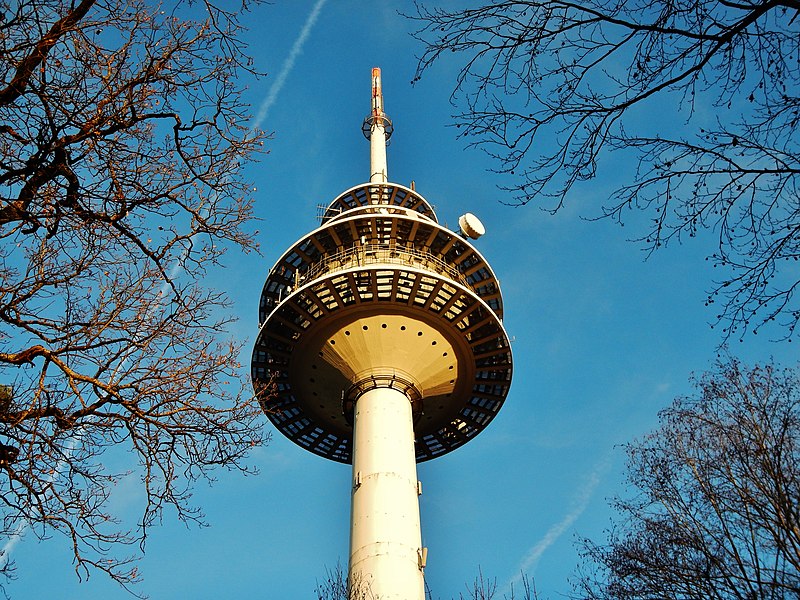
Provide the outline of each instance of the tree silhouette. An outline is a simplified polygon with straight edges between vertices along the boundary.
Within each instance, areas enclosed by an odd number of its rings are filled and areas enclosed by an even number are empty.
[[[508,176],[507,190],[516,204],[532,203],[554,212],[561,207],[577,184],[595,178],[603,167],[624,178],[597,215],[624,222],[628,208],[641,209],[650,219],[637,225],[636,238],[649,252],[709,229],[718,247],[710,258],[723,274],[710,290],[706,304],[717,306],[715,322],[722,325],[726,339],[775,321],[780,337],[791,338],[800,319],[796,262],[800,257],[800,127],[800,24],[797,0],[742,1],[678,0],[495,1],[469,9],[444,10],[417,5],[418,37],[424,45],[416,76],[417,80],[436,62],[462,60],[452,101],[464,110],[455,116],[460,135],[471,145],[483,147],[494,160],[495,170]]]
[[[317,600],[373,600],[374,596],[367,582],[359,581],[348,581],[347,571],[338,562],[335,568],[326,570],[326,574],[323,580],[317,583],[315,594]],[[465,592],[459,593],[458,600],[500,600],[496,578],[485,577],[480,569],[478,574],[473,582],[465,586]],[[533,579],[523,573],[520,582],[521,591],[519,596],[513,586],[508,594],[503,594],[502,600],[539,600]],[[425,588],[425,600],[434,600],[433,593],[426,583]]]
[[[731,359],[699,379],[695,395],[677,400],[661,414],[659,429],[628,447],[628,481],[632,494],[613,503],[620,515],[607,543],[598,545],[587,541],[584,545],[586,564],[578,587],[582,598],[610,600],[661,599],[797,599],[800,590],[800,371],[769,366],[747,368]]]
[[[237,77],[253,70],[241,38],[240,10],[207,1],[155,4],[140,0],[28,0],[21,2],[0,1],[0,382],[0,498],[3,508],[2,532],[7,539],[28,527],[38,536],[65,535],[79,578],[98,568],[125,586],[139,578],[128,544],[144,544],[148,529],[170,505],[184,521],[201,519],[200,510],[189,503],[191,482],[220,466],[247,471],[244,459],[250,447],[264,442],[259,407],[241,391],[237,344],[222,335],[231,318],[224,293],[203,288],[203,277],[228,248],[255,250],[254,240],[244,227],[250,217],[250,189],[241,176],[240,165],[260,151],[264,134],[248,130]],[[120,445],[137,456],[146,503],[136,529],[119,527],[106,507],[111,488],[123,476],[104,465],[104,451]]]

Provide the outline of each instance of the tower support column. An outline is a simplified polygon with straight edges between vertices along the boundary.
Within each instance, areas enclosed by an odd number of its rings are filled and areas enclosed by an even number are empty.
[[[412,407],[410,400],[402,391],[391,388],[375,388],[365,392],[356,400],[354,412],[353,465],[349,583],[351,590],[365,592],[363,597],[378,600],[424,600],[424,587],[419,505],[419,487],[416,470]],[[356,592],[354,598],[363,598]]]

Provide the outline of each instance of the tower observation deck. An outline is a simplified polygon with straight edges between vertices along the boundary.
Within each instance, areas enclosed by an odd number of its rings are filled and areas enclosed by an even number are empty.
[[[422,600],[426,551],[421,545],[416,464],[453,451],[481,432],[499,411],[509,390],[512,371],[511,349],[502,323],[503,309],[499,283],[488,263],[469,240],[483,233],[481,224],[469,213],[460,219],[461,231],[455,232],[440,225],[432,206],[413,189],[387,181],[386,143],[393,129],[384,112],[379,69],[373,69],[372,108],[361,129],[370,141],[370,180],[341,193],[326,207],[319,226],[292,245],[270,271],[260,299],[260,327],[251,362],[255,391],[269,419],[281,433],[307,450],[335,461],[353,464],[349,586],[364,588],[376,599]]]

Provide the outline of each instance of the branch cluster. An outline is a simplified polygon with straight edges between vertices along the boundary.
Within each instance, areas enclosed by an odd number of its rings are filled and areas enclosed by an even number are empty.
[[[520,1],[508,0],[450,11],[417,6],[418,38],[424,45],[416,77],[453,52],[463,59],[452,101],[464,109],[455,119],[463,138],[493,156],[497,171],[510,176],[507,189],[517,204],[535,203],[556,212],[577,183],[595,178],[606,155],[616,163],[614,171],[631,181],[619,187],[599,214],[622,222],[627,208],[639,208],[651,218],[636,237],[649,252],[707,229],[716,233],[718,250],[711,259],[727,273],[712,289],[707,303],[721,305],[715,320],[724,324],[726,338],[780,319],[786,339],[792,336],[800,319],[794,263],[800,259],[800,94],[800,24],[797,0],[734,1],[690,0],[550,0]]]
[[[149,528],[169,505],[186,521],[202,518],[189,502],[191,482],[219,465],[248,471],[243,461],[250,447],[264,442],[257,405],[240,391],[239,346],[222,335],[231,319],[224,295],[201,285],[209,267],[218,264],[226,248],[257,249],[245,226],[251,215],[251,187],[241,178],[240,165],[262,150],[264,133],[249,130],[237,79],[253,70],[240,36],[239,13],[207,1],[155,5],[144,0],[28,0],[0,3],[0,384],[0,503],[3,508],[2,532],[8,536],[26,522],[39,537],[59,532],[69,538],[79,577],[99,568],[124,585],[139,579],[132,557],[118,556],[119,544],[144,543]],[[106,449],[121,445],[137,456],[146,503],[137,529],[119,528],[106,506],[110,491],[125,473],[111,472],[102,459]]]
[[[800,484],[800,372],[771,366],[748,369],[732,359],[699,381],[696,396],[678,400],[662,414],[659,430],[628,447],[628,481],[635,494],[614,503],[622,518],[604,546],[586,542],[585,551],[590,567],[580,580],[585,597],[595,599],[780,599],[800,596]]]

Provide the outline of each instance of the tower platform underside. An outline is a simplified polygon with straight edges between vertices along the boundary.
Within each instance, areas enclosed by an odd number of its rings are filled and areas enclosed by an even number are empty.
[[[425,461],[455,449],[479,433],[500,410],[511,381],[511,353],[502,322],[502,302],[497,280],[483,257],[465,239],[438,224],[432,207],[412,190],[393,184],[365,184],[341,194],[327,209],[321,227],[301,239],[274,265],[262,294],[261,313],[262,324],[253,356],[253,376],[258,385],[272,386],[258,394],[269,418],[282,433],[306,449],[333,460],[348,463],[352,460],[352,400],[375,386],[401,389],[412,402],[416,461]]]

